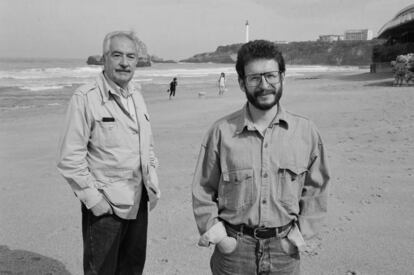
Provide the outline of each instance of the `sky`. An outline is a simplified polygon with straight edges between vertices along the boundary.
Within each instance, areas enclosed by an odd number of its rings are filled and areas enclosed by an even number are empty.
[[[0,57],[46,58],[86,58],[90,55],[102,54],[102,41],[105,34],[114,30],[133,30],[147,46],[149,53],[165,59],[179,60],[201,53],[214,51],[218,46],[245,42],[245,21],[249,21],[249,39],[267,39],[273,41],[304,41],[315,40],[322,34],[343,34],[346,29],[371,29],[375,37],[380,28],[395,16],[397,12],[409,5],[414,4],[414,0],[246,0],[64,0],[0,0]]]

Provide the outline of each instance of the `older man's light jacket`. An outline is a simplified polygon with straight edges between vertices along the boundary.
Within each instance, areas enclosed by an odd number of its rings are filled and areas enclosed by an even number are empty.
[[[154,154],[152,133],[146,106],[140,92],[130,84],[129,88],[135,106],[137,122],[127,116],[111,97],[110,88],[102,72],[93,84],[85,85],[76,90],[69,104],[60,146],[58,165],[58,169],[70,185],[76,195],[87,208],[91,208],[104,198],[110,202],[116,214],[122,218],[131,219],[135,218],[138,210],[137,197],[139,202],[142,182],[147,192],[151,210],[155,205],[160,196],[156,171],[157,161]]]

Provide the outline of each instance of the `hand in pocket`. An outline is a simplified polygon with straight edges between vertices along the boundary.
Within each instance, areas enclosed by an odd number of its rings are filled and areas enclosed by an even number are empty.
[[[105,214],[113,214],[112,208],[110,204],[104,199],[101,199],[97,204],[90,209],[95,216],[97,217],[101,216]]]
[[[236,248],[237,244],[237,240],[235,238],[226,236],[217,244],[217,246],[220,252],[224,254],[229,254],[233,252]]]

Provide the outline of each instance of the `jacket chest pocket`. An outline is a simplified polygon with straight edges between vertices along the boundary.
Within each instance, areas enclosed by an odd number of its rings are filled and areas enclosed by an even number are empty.
[[[253,169],[242,169],[222,173],[222,179],[219,186],[219,195],[218,199],[219,203],[219,207],[232,210],[237,210],[251,206],[254,201],[255,195],[255,190],[253,178]]]
[[[108,148],[119,146],[121,141],[120,140],[120,128],[117,122],[110,122],[96,121],[96,125],[93,133],[94,137],[98,144],[100,146]]]
[[[283,204],[286,209],[290,212],[299,213],[299,201],[306,176],[307,168],[299,168],[295,166],[284,166],[278,169],[278,175],[279,181],[277,193],[277,199]]]

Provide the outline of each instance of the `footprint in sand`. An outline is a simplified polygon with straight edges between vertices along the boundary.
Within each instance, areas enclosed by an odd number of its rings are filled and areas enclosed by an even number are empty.
[[[354,210],[356,211],[352,210],[348,212],[350,213],[350,215],[360,214],[362,212],[359,210]]]
[[[360,204],[364,205],[368,205],[371,204],[371,201],[367,199],[364,199],[360,201]]]
[[[316,239],[318,240],[307,241],[306,246],[303,252],[305,254],[308,256],[315,256],[319,254],[319,252],[318,252],[321,248],[321,238]]]

